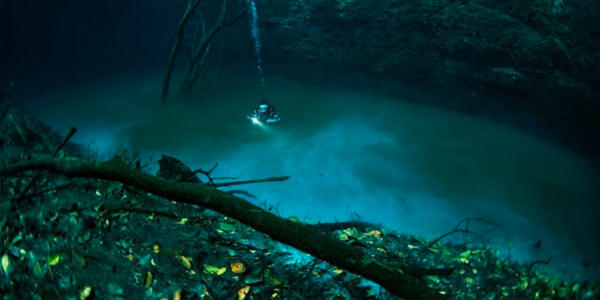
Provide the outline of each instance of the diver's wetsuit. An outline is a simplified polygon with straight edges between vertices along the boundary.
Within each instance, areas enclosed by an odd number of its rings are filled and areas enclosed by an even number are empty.
[[[274,123],[280,121],[280,117],[276,110],[272,105],[268,105],[267,109],[265,110],[261,110],[260,107],[255,110],[250,116],[250,117],[254,117],[258,119],[259,121],[269,123]]]

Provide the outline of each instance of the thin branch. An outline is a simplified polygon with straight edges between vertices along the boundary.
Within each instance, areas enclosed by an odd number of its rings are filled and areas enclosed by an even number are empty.
[[[223,0],[220,12],[218,18],[216,22],[203,36],[198,46],[195,50],[192,56],[190,63],[187,68],[184,78],[184,82],[182,85],[181,91],[187,92],[187,91],[191,90],[191,84],[194,78],[194,73],[198,64],[204,55],[213,39],[223,28],[225,15],[227,8],[228,0]]]
[[[56,156],[61,149],[66,145],[71,138],[76,132],[78,130],[74,127],[71,127],[67,135],[63,140],[61,144],[57,147],[53,153],[53,156]]]
[[[215,183],[211,186],[218,187],[230,186],[239,185],[250,184],[255,183],[268,182],[285,181],[291,177],[288,176],[283,176],[279,177],[272,177],[260,179],[256,179],[243,181],[236,181],[219,183]]]
[[[34,184],[39,178],[41,175],[41,171],[38,171],[31,180],[28,184],[22,191],[17,199],[18,201],[23,200],[25,195]],[[75,127],[71,127],[68,133],[62,142],[55,150],[52,155],[53,157],[57,155],[60,150],[66,145],[72,136],[76,133],[76,129]]]
[[[170,83],[175,62],[181,48],[181,44],[184,38],[185,27],[190,17],[195,10],[198,6],[200,2],[199,0],[190,0],[185,12],[180,21],[177,28],[176,35],[176,39],[174,43],[168,63],[167,70],[164,78],[162,91],[161,98],[161,105],[165,105],[167,100]]]
[[[247,13],[246,10],[242,10],[232,18],[231,19],[224,22],[223,27],[227,27],[232,25],[236,23],[243,18],[246,14]]]
[[[441,240],[453,234],[458,233],[472,234],[476,233],[470,230],[469,231],[470,222],[476,222],[483,223],[497,227],[499,226],[495,223],[482,218],[464,218],[459,221],[453,230],[450,231],[443,234],[429,243],[427,244],[427,248],[432,246]],[[464,224],[464,228],[460,227]]]
[[[187,177],[180,180],[180,181],[184,181],[194,177],[195,175],[199,173],[205,175],[209,181],[209,184],[212,184],[214,179],[211,177],[211,173],[218,167],[218,161],[212,168],[207,171],[204,170],[200,168],[193,171],[191,175]]]

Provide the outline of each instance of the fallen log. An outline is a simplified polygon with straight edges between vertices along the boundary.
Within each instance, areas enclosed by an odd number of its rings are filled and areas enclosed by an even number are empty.
[[[389,265],[368,255],[358,248],[353,247],[310,225],[296,222],[276,216],[245,200],[207,185],[172,181],[148,174],[127,164],[117,157],[105,162],[96,162],[72,157],[60,159],[49,156],[38,156],[31,160],[14,164],[0,168],[0,176],[7,176],[24,171],[45,170],[73,177],[94,178],[118,182],[138,188],[173,201],[192,204],[213,210],[247,225],[277,241],[284,243],[313,256],[377,283],[395,295],[407,299],[444,299],[448,297],[428,287],[419,277],[425,275],[422,270],[404,269]]]

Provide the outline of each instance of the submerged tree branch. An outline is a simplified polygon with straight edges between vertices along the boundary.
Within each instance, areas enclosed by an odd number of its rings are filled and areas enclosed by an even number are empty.
[[[224,25],[226,12],[227,10],[228,0],[223,0],[219,14],[216,23],[202,35],[202,38],[197,47],[194,51],[191,59],[186,71],[185,72],[184,81],[181,87],[180,93],[183,95],[188,94],[191,90],[193,86],[195,78],[196,78],[195,73],[198,69],[203,58],[206,54],[211,43],[214,37],[222,30]]]
[[[118,158],[105,162],[96,162],[75,158],[58,159],[48,156],[42,156],[31,160],[0,168],[0,176],[6,176],[29,170],[45,170],[73,177],[86,177],[120,182],[178,202],[193,204],[221,213],[268,235],[275,240],[289,245],[348,271],[362,276],[379,284],[391,292],[406,299],[444,299],[448,297],[430,288],[416,277],[423,275],[408,269],[400,269],[377,260],[357,248],[351,246],[312,226],[282,218],[266,211],[255,205],[233,195],[206,185],[171,181],[145,173],[128,165]]]
[[[459,221],[453,230],[447,232],[438,237],[430,242],[427,246],[428,247],[432,246],[443,239],[453,234],[459,233],[470,234],[475,233],[469,229],[471,222],[477,222],[487,224],[491,226],[498,227],[498,225],[490,221],[486,220],[482,218],[464,218]],[[465,228],[461,228],[462,225]]]
[[[165,105],[168,95],[169,87],[176,58],[179,53],[184,37],[185,28],[192,14],[196,9],[201,1],[197,0],[190,0],[187,7],[185,12],[180,21],[178,25],[176,33],[176,38],[172,50],[168,63],[167,69],[163,83],[161,98],[161,105]]]
[[[241,185],[248,184],[265,182],[284,181],[290,178],[288,177],[290,176],[283,176],[279,177],[270,177],[261,179],[257,179],[241,181],[235,181],[229,182],[217,183],[211,184],[216,187],[221,187],[237,185]]]

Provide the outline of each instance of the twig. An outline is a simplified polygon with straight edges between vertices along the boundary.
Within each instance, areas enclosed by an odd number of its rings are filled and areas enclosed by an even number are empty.
[[[61,144],[57,147],[53,153],[53,156],[56,156],[61,149],[66,145],[71,138],[76,132],[78,130],[74,127],[71,127],[68,133]]]
[[[213,38],[223,29],[224,19],[227,9],[228,0],[223,0],[222,2],[221,9],[216,22],[205,34],[203,34],[202,38],[195,50],[184,74],[184,79],[180,91],[186,93],[190,92],[193,85],[192,84],[196,68],[198,64],[204,55],[211,43]]]
[[[238,21],[243,17],[245,16],[247,12],[246,10],[241,10],[243,11],[237,12],[239,13],[232,18],[231,19],[224,22],[223,27],[227,27],[232,25],[236,23]]]
[[[469,229],[470,223],[472,222],[487,223],[485,224],[491,225],[495,227],[499,227],[496,223],[486,220],[482,218],[465,218],[461,220],[460,220],[453,230],[450,231],[443,234],[429,243],[426,247],[430,247],[441,240],[453,234],[457,233],[474,234],[474,232],[470,230]],[[459,227],[464,224],[464,229]]]
[[[174,43],[168,63],[167,69],[166,73],[164,77],[162,90],[161,97],[161,104],[163,107],[166,103],[171,78],[176,58],[179,53],[184,36],[185,27],[190,17],[195,10],[198,6],[200,2],[199,0],[190,0],[187,7],[185,12],[180,21],[177,28],[176,35],[176,39]]]
[[[63,141],[55,150],[52,155],[53,157],[57,155],[60,150],[65,146],[72,136],[76,133],[76,129],[75,127],[71,127],[68,134],[66,136]],[[41,175],[42,171],[38,171],[22,192],[20,194],[18,198],[17,198],[19,201],[23,199],[25,195],[34,184],[39,178]]]
[[[257,179],[242,181],[236,181],[220,183],[214,183],[213,186],[216,187],[220,187],[238,185],[251,184],[253,183],[268,182],[285,181],[291,177],[288,176],[283,176],[279,177],[270,177],[262,179]]]
[[[217,168],[218,164],[218,161],[212,168],[207,171],[204,170],[200,168],[193,171],[192,172],[190,175],[179,180],[177,181],[184,181],[188,180],[192,178],[198,174],[198,173],[202,174],[207,177],[209,184],[213,184],[214,179],[211,175],[212,172]]]

